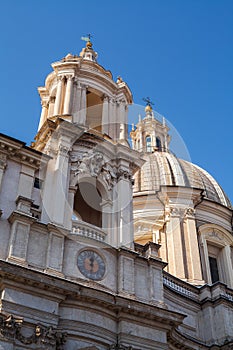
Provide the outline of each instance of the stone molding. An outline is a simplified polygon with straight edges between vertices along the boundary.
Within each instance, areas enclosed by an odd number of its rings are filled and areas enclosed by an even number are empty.
[[[32,335],[28,336],[23,335],[22,329],[24,325],[24,322],[22,318],[18,318],[12,315],[8,315],[0,314],[0,340],[1,338],[12,341],[16,340],[25,345],[34,344],[41,348],[41,346],[45,347],[49,350],[64,350],[64,345],[66,341],[67,333],[61,331],[51,326],[44,326],[40,324],[34,325]]]

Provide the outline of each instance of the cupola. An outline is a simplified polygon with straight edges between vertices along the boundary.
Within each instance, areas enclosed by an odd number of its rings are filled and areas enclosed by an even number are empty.
[[[90,35],[81,38],[87,43],[78,56],[70,53],[60,60],[52,64],[53,71],[47,77],[45,81],[45,86],[37,88],[41,99],[42,110],[38,130],[33,147],[42,152],[46,143],[46,136],[52,132],[51,126],[59,119],[62,119],[79,126],[89,129],[94,129],[109,138],[115,143],[120,143],[129,146],[127,141],[128,137],[128,107],[132,102],[132,95],[128,86],[120,76],[114,82],[111,72],[100,65],[97,61],[97,54],[94,50]]]
[[[149,98],[143,99],[146,103],[145,111],[145,115],[142,120],[139,114],[139,121],[135,129],[133,128],[130,134],[132,141],[132,147],[136,150],[142,152],[151,153],[157,151],[167,151],[169,146],[170,138],[168,134],[169,129],[165,122],[165,118],[156,113],[158,117],[162,118],[163,121],[161,122],[155,118],[155,113],[152,108],[153,104]]]

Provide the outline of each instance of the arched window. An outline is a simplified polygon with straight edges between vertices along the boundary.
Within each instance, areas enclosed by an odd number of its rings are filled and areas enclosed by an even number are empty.
[[[74,216],[82,219],[82,221],[89,223],[98,227],[102,227],[102,213],[101,204],[102,200],[101,195],[98,189],[90,182],[83,181],[79,183],[77,191],[74,198]]]
[[[152,152],[152,149],[151,136],[147,136],[146,139],[146,152]]]
[[[162,149],[161,141],[159,137],[156,137],[156,146],[159,151],[163,150]]]

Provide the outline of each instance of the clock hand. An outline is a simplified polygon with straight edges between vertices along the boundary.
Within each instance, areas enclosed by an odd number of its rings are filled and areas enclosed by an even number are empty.
[[[90,262],[91,272],[93,272],[94,262],[94,258],[92,255],[90,258]]]

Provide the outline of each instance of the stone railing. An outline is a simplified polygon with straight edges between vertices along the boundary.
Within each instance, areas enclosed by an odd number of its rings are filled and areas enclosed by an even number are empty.
[[[187,283],[180,280],[169,274],[165,272],[163,272],[163,284],[170,289],[191,299],[195,300],[199,300],[199,291],[196,287],[192,286]]]
[[[82,221],[80,220],[73,220],[72,225],[72,229],[71,233],[77,235],[78,235],[86,237],[100,241],[105,241],[106,233],[102,230],[96,226],[93,225]]]

